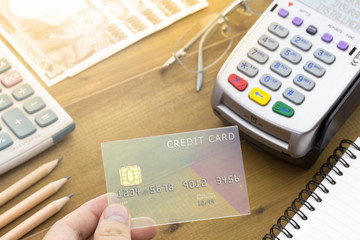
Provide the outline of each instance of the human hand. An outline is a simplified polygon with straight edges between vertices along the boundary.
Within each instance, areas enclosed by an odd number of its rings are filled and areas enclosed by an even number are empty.
[[[127,208],[119,204],[114,204],[108,205],[107,196],[106,194],[87,202],[55,223],[50,229],[44,238],[44,240],[78,240],[82,239],[107,240],[117,239],[128,240],[147,240],[151,239],[155,236],[157,231],[156,227],[150,227],[134,229],[130,230],[130,223],[131,218]]]

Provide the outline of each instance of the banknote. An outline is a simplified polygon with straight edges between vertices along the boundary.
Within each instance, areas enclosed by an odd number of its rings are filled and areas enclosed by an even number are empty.
[[[134,0],[130,1],[122,0],[54,0],[50,1],[44,0],[29,1],[23,0],[5,0],[0,2],[0,33],[6,39],[34,70],[45,83],[50,86],[66,78],[74,75],[95,64],[139,40],[208,5],[207,0]]]

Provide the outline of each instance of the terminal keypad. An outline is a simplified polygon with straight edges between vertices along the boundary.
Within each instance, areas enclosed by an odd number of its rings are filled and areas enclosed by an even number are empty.
[[[290,18],[290,11],[284,8],[280,8],[277,13],[280,17],[278,21],[271,22],[267,28],[267,32],[263,32],[257,40],[253,47],[248,50],[247,56],[251,61],[244,59],[239,62],[236,69],[241,73],[245,74],[248,78],[241,78],[234,73],[229,77],[229,81],[241,94],[248,86],[248,82],[253,81],[259,81],[260,86],[251,89],[249,95],[249,99],[262,106],[266,107],[271,102],[272,92],[281,91],[281,95],[283,99],[274,99],[275,103],[271,106],[274,113],[282,115],[286,117],[291,117],[296,114],[291,104],[295,106],[300,106],[306,99],[306,95],[316,88],[316,81],[323,78],[326,74],[326,68],[336,61],[336,52],[331,52],[320,46],[314,46],[314,44],[310,39],[317,37],[321,38],[322,42],[327,43],[334,41],[334,37],[328,33],[316,36],[319,30],[315,24],[300,28],[304,23],[304,19],[297,16],[292,17],[291,22],[296,30],[290,29],[281,24],[282,19]],[[337,45],[338,51],[345,51],[348,47],[348,42],[340,40]],[[293,72],[294,66],[301,66],[303,71],[288,79]],[[260,66],[265,66],[267,63],[269,67],[267,72],[260,71]],[[268,54],[276,51],[280,48],[279,53]],[[310,59],[308,52],[312,54]],[[281,44],[285,41],[288,44]],[[290,103],[286,105],[286,100]]]

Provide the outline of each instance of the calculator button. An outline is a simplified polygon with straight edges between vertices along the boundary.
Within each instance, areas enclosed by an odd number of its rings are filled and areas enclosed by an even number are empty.
[[[281,115],[288,117],[292,117],[294,114],[295,110],[281,101],[277,101],[273,106],[273,111]]]
[[[284,38],[288,36],[289,32],[289,30],[281,25],[277,23],[273,22],[268,28],[269,31],[275,35],[281,38]]]
[[[335,60],[336,56],[332,54],[324,49],[320,48],[318,49],[314,52],[314,57],[320,60],[325,63],[330,64],[332,64]]]
[[[292,21],[292,23],[296,26],[301,26],[303,22],[303,19],[299,18],[300,17],[295,17]]]
[[[262,46],[266,48],[271,51],[273,51],[277,49],[279,45],[279,43],[277,41],[270,37],[266,35],[262,35],[258,40],[258,43]]]
[[[264,74],[260,79],[260,83],[265,86],[274,91],[278,90],[280,88],[281,84],[281,82],[275,78],[271,76],[268,74]]]
[[[289,48],[285,48],[280,54],[283,58],[294,64],[296,64],[300,62],[302,58],[302,56],[300,54]]]
[[[256,88],[253,88],[249,94],[249,98],[255,102],[263,106],[265,106],[270,101],[271,97],[269,94],[259,88],[255,87]]]
[[[39,114],[35,117],[35,122],[41,127],[45,127],[49,125],[58,120],[58,118],[54,112],[51,110],[49,109]]]
[[[282,63],[279,61],[274,61],[271,65],[270,67],[272,71],[273,71],[283,77],[286,77],[290,75],[292,71],[292,69],[286,65]]]
[[[347,48],[349,47],[349,44],[348,43],[344,41],[340,41],[337,46],[339,49],[344,51],[348,49]]]
[[[244,60],[242,61],[238,64],[237,69],[241,72],[250,77],[254,77],[258,72],[259,71],[258,68],[248,62]]]
[[[304,101],[305,97],[304,95],[292,88],[288,87],[283,93],[284,98],[285,98],[294,103],[299,105],[300,104]]]
[[[2,73],[6,71],[11,68],[11,66],[9,62],[4,58],[1,58],[0,61],[0,73]]]
[[[18,108],[14,108],[2,114],[2,119],[11,130],[17,137],[21,139],[26,137],[30,135],[36,131],[35,127],[31,122],[25,115],[23,112],[21,112]]]
[[[261,64],[263,64],[268,60],[269,56],[265,53],[255,48],[251,48],[249,52],[247,53],[248,57],[252,59]]]
[[[325,33],[323,34],[321,39],[326,42],[329,43],[333,40],[333,36],[332,35],[328,33]]]
[[[322,77],[325,73],[325,68],[322,67],[318,64],[312,61],[308,61],[304,66],[304,70],[308,72],[317,77]]]
[[[12,94],[15,99],[19,101],[20,101],[30,96],[34,93],[34,91],[30,85],[26,83],[26,84],[20,86],[14,90]]]
[[[304,51],[308,51],[312,46],[312,43],[304,38],[298,35],[296,35],[291,39],[291,43],[295,46]]]
[[[13,144],[13,140],[11,138],[9,134],[5,133],[0,133],[0,151],[3,150]]]
[[[3,85],[7,88],[11,87],[19,83],[23,80],[22,77],[19,72],[15,71],[12,71],[1,77],[0,81],[1,81]]]
[[[304,89],[308,91],[312,90],[314,88],[315,84],[316,83],[307,77],[301,74],[298,74],[293,80],[294,83]]]
[[[234,87],[240,91],[241,91],[245,90],[248,84],[248,82],[237,75],[235,74],[231,74],[228,78],[228,80]]]
[[[24,109],[27,113],[32,114],[44,108],[46,104],[45,103],[39,96],[35,97],[26,101],[24,104]]]
[[[0,111],[1,111],[11,106],[13,103],[12,99],[7,95],[6,94],[2,94],[1,96],[0,94]]]
[[[278,15],[284,18],[285,18],[289,15],[289,11],[286,9],[282,8],[278,11]]]
[[[306,32],[310,34],[311,35],[315,35],[317,32],[317,27],[313,26],[314,25],[309,25],[306,30]]]

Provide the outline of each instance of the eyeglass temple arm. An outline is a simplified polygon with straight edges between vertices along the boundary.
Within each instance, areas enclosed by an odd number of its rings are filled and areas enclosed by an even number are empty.
[[[186,56],[186,52],[188,48],[192,46],[192,44],[198,40],[204,33],[208,31],[208,29],[214,25],[214,24],[218,19],[219,18],[215,18],[210,22],[188,42],[185,44],[183,48],[182,48],[174,54],[161,66],[160,71],[164,71],[164,70],[175,62],[176,62],[176,59]],[[228,15],[229,14],[241,4],[247,9],[246,0],[236,0],[223,10],[220,14],[220,15],[224,17]]]
[[[210,22],[200,31],[188,42],[179,50],[174,54],[161,66],[160,70],[163,71],[168,67],[174,63],[176,62],[176,60],[186,56],[187,52],[186,52],[188,48],[190,48],[204,33],[205,32],[214,24],[217,19],[216,17],[215,19]]]
[[[196,86],[196,90],[198,93],[201,89],[203,82],[203,77],[204,79],[203,72],[203,46],[206,39],[211,32],[212,32],[213,26],[219,18],[218,17],[211,21],[211,25],[209,27],[204,33],[200,41],[198,49],[198,64],[197,73]],[[244,4],[244,7],[247,8],[246,1],[247,0],[239,0],[235,1],[219,14],[223,17],[225,17],[229,14],[241,4]]]
[[[207,30],[201,38],[199,43],[198,50],[198,63],[197,72],[196,87],[196,91],[199,92],[202,86],[203,82],[203,70],[204,72],[203,65],[203,48],[205,41],[212,31],[216,29],[213,27],[211,27],[207,29]],[[211,21],[214,23],[212,24],[217,24],[217,21],[218,19],[219,21],[219,17],[218,17],[215,19],[216,21]]]

